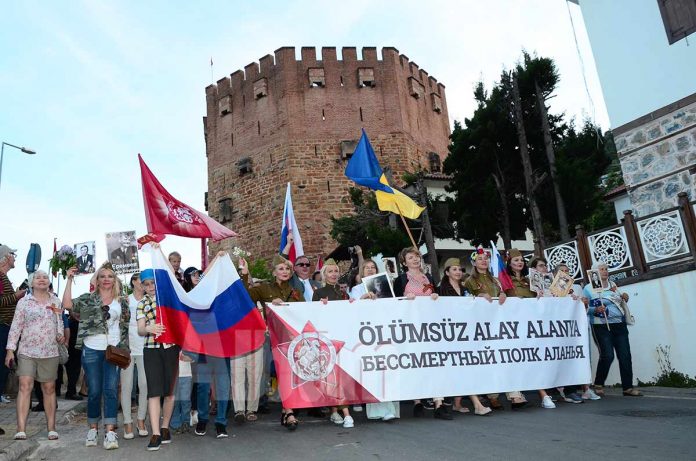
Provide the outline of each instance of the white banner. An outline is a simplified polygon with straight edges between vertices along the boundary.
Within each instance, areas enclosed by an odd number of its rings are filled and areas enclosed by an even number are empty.
[[[286,306],[271,306],[268,320],[276,366],[279,375],[281,396],[286,407],[302,407],[480,394],[521,390],[534,390],[590,382],[588,326],[584,306],[568,297],[532,299],[508,298],[503,305],[480,298],[464,297],[441,297],[435,301],[426,296],[414,300],[390,299],[330,302],[326,305],[319,303],[292,303]]]

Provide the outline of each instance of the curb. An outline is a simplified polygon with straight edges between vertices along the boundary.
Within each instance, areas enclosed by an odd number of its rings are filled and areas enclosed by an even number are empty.
[[[0,451],[0,461],[15,461],[26,458],[40,446],[37,440],[33,436],[26,440],[19,440],[11,442],[4,450]],[[71,423],[76,416],[86,412],[87,402],[80,402],[71,408],[65,411],[61,417],[56,417],[56,426],[63,426]]]
[[[37,441],[33,440],[19,440],[13,442],[5,449],[0,453],[0,461],[13,461],[18,460],[24,458],[28,454],[36,449],[39,445]]]

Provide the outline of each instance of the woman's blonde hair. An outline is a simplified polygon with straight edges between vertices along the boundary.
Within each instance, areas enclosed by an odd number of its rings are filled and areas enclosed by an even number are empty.
[[[339,274],[340,276],[340,269],[337,264],[333,263],[325,263],[320,270],[321,278],[323,283],[326,284],[326,272],[328,267],[335,267],[339,270]]]
[[[94,281],[95,291],[99,289],[99,275],[105,271],[111,272],[113,276],[114,280],[112,291],[112,296],[115,298],[119,297],[121,290],[121,283],[118,277],[113,269],[107,266],[101,266],[95,273],[94,277]]]

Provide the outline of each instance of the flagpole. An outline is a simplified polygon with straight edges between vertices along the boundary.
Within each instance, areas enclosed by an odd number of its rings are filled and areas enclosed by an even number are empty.
[[[202,238],[201,241],[201,271],[205,270],[208,264],[208,257],[207,248],[206,244],[207,240],[206,238]]]
[[[395,203],[399,211],[399,215],[405,228],[408,235],[414,248],[419,251],[412,234],[404,218],[400,207],[397,200]]]

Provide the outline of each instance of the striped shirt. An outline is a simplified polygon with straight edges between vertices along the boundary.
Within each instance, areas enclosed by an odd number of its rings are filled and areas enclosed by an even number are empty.
[[[16,298],[14,289],[11,282],[5,273],[0,271],[0,284],[2,287],[0,294],[0,324],[11,325],[13,320],[16,307],[18,302]]]

